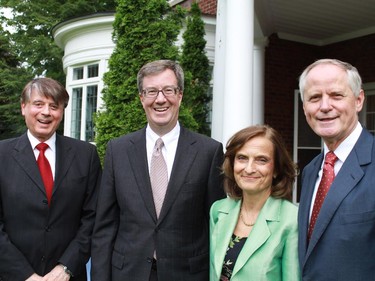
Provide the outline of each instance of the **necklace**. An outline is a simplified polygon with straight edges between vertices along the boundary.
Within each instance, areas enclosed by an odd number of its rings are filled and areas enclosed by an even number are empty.
[[[255,225],[255,221],[254,223],[246,223],[242,215],[242,211],[240,214],[240,218],[242,222],[245,226],[250,227]]]

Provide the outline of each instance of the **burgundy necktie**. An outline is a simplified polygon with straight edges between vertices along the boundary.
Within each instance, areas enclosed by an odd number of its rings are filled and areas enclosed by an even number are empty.
[[[164,144],[162,139],[160,138],[156,141],[151,161],[150,173],[150,177],[153,195],[157,215],[159,218],[160,211],[163,203],[167,188],[168,182],[168,175],[167,166],[164,158],[162,152],[162,148]]]
[[[53,179],[51,167],[49,162],[44,153],[47,148],[49,147],[48,144],[44,143],[39,143],[36,147],[40,152],[37,161],[41,176],[44,184],[48,202],[49,206],[50,204],[52,195],[53,185]]]
[[[328,191],[335,177],[334,170],[334,165],[337,159],[338,159],[336,155],[330,150],[326,155],[323,168],[323,173],[322,178],[317,191],[315,199],[309,227],[308,234],[308,239],[310,239],[318,216],[322,205]]]

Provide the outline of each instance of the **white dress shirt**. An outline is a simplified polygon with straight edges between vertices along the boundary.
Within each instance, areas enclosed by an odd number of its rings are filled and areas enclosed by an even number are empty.
[[[180,126],[178,121],[176,125],[168,134],[167,132],[162,138],[164,145],[162,148],[162,153],[167,165],[168,173],[168,180],[169,180],[171,173],[176,152],[177,148],[178,141],[180,133]],[[147,125],[146,130],[146,143],[147,155],[149,171],[150,173],[151,160],[155,143],[159,136],[151,129],[149,125]]]
[[[55,174],[56,154],[56,133],[54,133],[51,137],[51,138],[44,142],[44,143],[48,144],[49,148],[45,151],[45,155],[49,162],[51,167],[53,178],[54,180],[55,178]],[[35,147],[41,142],[31,134],[29,130],[28,129],[27,134],[28,138],[31,144],[36,159],[37,159],[39,155],[39,150]]]
[[[337,175],[343,164],[346,159],[352,150],[354,146],[358,140],[362,131],[362,127],[360,123],[358,122],[356,127],[350,135],[337,147],[335,151],[333,151],[338,158],[334,166],[334,171],[335,175]],[[318,187],[322,177],[324,161],[323,159],[316,183],[315,185],[311,203],[310,210],[310,219],[311,217],[312,211]],[[325,143],[324,144],[324,159],[325,159],[326,154],[330,151],[329,150]]]

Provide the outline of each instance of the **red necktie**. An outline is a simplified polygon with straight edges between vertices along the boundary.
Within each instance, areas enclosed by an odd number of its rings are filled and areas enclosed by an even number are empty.
[[[38,165],[42,178],[44,184],[48,202],[49,206],[50,204],[53,187],[53,179],[52,172],[49,161],[48,160],[45,156],[44,152],[49,146],[45,143],[41,143],[36,146],[36,147],[40,152],[37,161]]]
[[[324,200],[335,177],[334,170],[334,165],[337,159],[338,159],[336,155],[330,150],[326,155],[323,168],[323,173],[322,178],[317,191],[310,222],[308,233],[308,239],[310,239],[319,213]]]

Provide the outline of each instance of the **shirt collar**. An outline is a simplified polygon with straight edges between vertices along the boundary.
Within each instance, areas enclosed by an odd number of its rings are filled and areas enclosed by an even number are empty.
[[[338,146],[334,152],[335,154],[341,162],[344,162],[352,150],[354,146],[358,140],[361,134],[363,128],[362,127],[360,123],[358,121],[357,125],[351,134]],[[324,146],[324,156],[329,152],[328,148],[325,143]]]
[[[56,131],[48,140],[44,142],[44,143],[48,144],[49,148],[54,152],[55,152],[56,142]],[[32,147],[32,149],[36,149],[36,147],[40,142],[37,138],[33,136],[29,130],[27,131],[27,135]]]
[[[180,131],[180,126],[179,122],[177,122],[175,127],[169,132],[161,137],[163,141],[165,149],[168,150],[168,146],[179,137]],[[147,125],[146,130],[146,134],[150,141],[154,144],[159,137],[160,139],[160,136],[155,133],[151,128],[149,125]]]

